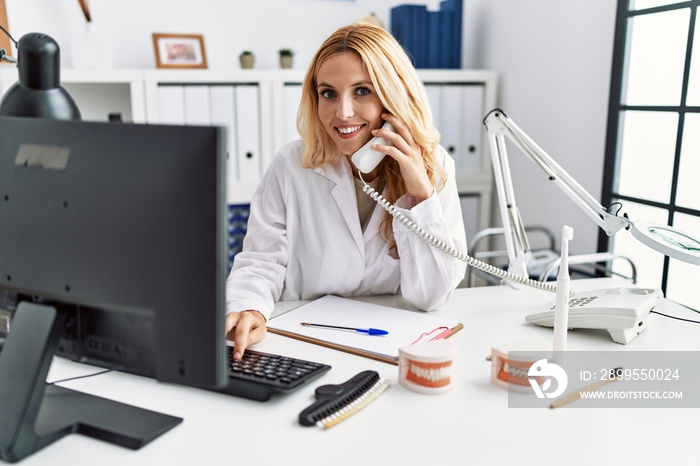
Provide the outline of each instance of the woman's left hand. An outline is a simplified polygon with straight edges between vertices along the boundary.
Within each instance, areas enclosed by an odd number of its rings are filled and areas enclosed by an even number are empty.
[[[383,137],[394,145],[373,145],[373,149],[391,156],[398,164],[408,193],[415,198],[417,204],[429,198],[434,193],[434,188],[427,174],[420,148],[413,139],[405,124],[393,115],[386,113],[381,117],[393,126],[394,132],[387,129],[379,129],[372,132],[374,136]]]

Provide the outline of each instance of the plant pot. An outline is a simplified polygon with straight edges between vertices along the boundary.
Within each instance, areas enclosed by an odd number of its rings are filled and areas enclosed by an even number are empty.
[[[292,68],[293,64],[293,57],[291,56],[283,55],[285,56],[280,56],[280,67],[284,69],[288,69]]]
[[[255,58],[254,55],[241,55],[239,56],[240,64],[241,68],[246,69],[250,69],[254,67]]]

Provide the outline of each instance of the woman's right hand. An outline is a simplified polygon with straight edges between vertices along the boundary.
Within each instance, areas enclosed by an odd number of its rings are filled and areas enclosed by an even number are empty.
[[[421,149],[413,139],[408,127],[393,114],[383,113],[382,118],[393,126],[394,130],[380,129],[371,131],[374,136],[382,136],[390,142],[390,146],[380,145],[373,148],[392,157],[399,165],[402,178],[405,184],[407,194],[412,195],[417,204],[431,197],[435,189],[427,173]]]
[[[234,352],[234,360],[240,360],[246,348],[250,345],[261,342],[266,335],[267,331],[265,318],[260,312],[253,310],[248,310],[240,312],[232,312],[227,315],[225,320],[226,336],[233,330]]]

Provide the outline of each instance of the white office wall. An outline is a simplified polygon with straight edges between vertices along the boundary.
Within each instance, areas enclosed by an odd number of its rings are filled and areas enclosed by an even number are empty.
[[[499,72],[499,104],[504,110],[594,196],[600,198],[616,0],[593,0],[578,2],[555,0],[464,0],[463,68],[493,68]],[[305,68],[319,44],[336,28],[370,12],[388,24],[390,7],[398,4],[423,3],[435,9],[440,1],[386,0],[89,0],[97,30],[107,35],[112,44],[115,68],[154,68],[151,32],[204,33],[210,68],[238,68],[237,55],[245,48],[257,53],[257,68],[277,68],[277,49],[290,48],[296,51],[295,68]],[[510,153],[517,199],[526,224],[545,224],[558,234],[564,223],[576,230],[571,252],[592,252],[596,247],[598,228],[554,186],[549,186],[539,171],[512,147]],[[37,31],[52,35],[62,47],[64,66],[71,67],[70,48],[73,32],[85,26],[77,0],[6,0],[10,32],[18,38],[24,33]]]
[[[550,155],[588,191],[599,200],[601,196],[609,91],[617,0],[592,0],[577,2],[554,0],[469,0],[465,2],[464,51],[468,66],[498,70],[499,77],[499,106]],[[574,228],[573,253],[586,253],[596,251],[599,228],[558,189],[547,181],[544,174],[511,145],[508,150],[516,197],[525,223],[547,225],[559,238],[562,226],[566,224]]]
[[[152,32],[204,34],[209,68],[239,68],[238,55],[247,48],[256,54],[256,68],[279,68],[277,50],[288,47],[296,52],[295,68],[306,66],[322,41],[334,30],[372,12],[388,25],[389,11],[392,6],[407,2],[401,0],[132,0],[89,0],[95,29],[108,35],[113,45],[115,67],[123,68],[146,68],[155,66],[151,36]],[[66,66],[72,66],[69,50],[74,30],[84,29],[84,19],[77,0],[5,0],[11,31],[17,40],[22,34],[37,31],[51,35],[65,51],[63,61]],[[433,9],[438,9],[439,0],[419,0]]]

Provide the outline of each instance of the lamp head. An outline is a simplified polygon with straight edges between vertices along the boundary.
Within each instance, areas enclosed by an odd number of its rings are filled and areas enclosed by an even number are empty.
[[[60,50],[56,41],[47,35],[39,33],[30,33],[23,36],[17,43],[17,64],[19,75],[19,81],[9,88],[0,105],[0,115],[7,116],[45,118],[52,119],[81,120],[80,112],[75,102],[66,89],[60,85]]]
[[[631,228],[632,235],[641,242],[651,248],[667,256],[693,264],[700,265],[700,239],[687,232],[682,231],[674,227],[646,222],[635,222]]]

